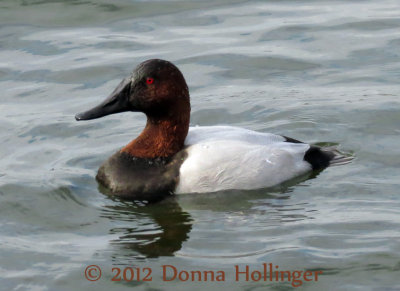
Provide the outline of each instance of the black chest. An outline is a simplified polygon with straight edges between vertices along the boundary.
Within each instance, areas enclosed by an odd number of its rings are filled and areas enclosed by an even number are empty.
[[[165,158],[146,159],[133,157],[129,154],[120,151],[111,156],[108,160],[104,162],[98,171],[96,178],[98,182],[108,189],[111,194],[125,199],[154,201],[159,200],[173,193],[179,181],[179,170],[181,165],[186,157],[186,152],[183,150],[171,157]]]

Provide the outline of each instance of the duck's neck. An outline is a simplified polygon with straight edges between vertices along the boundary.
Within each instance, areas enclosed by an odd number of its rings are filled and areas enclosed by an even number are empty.
[[[123,148],[121,151],[129,154],[135,157],[142,158],[148,158],[169,157],[175,154],[183,148],[185,139],[189,130],[190,108],[188,112],[172,118],[171,116],[163,118],[147,116],[147,122],[146,126],[140,135]]]

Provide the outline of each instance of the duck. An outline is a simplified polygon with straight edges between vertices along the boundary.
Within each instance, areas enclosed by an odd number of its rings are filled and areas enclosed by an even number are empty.
[[[159,59],[150,59],[139,64],[128,78],[123,79],[112,93],[100,104],[75,116],[77,121],[97,119],[112,114],[130,111],[144,113],[148,119],[141,134],[116,152],[103,163],[98,170],[95,180],[112,195],[123,199],[134,200],[156,201],[175,194],[192,193],[205,193],[229,190],[248,190],[272,187],[314,171],[319,171],[333,164],[340,164],[347,161],[346,157],[333,150],[323,148],[281,135],[254,131],[234,126],[189,126],[191,106],[188,86],[182,73],[172,62]]]

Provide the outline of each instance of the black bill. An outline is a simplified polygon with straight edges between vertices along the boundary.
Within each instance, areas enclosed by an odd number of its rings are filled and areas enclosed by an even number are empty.
[[[127,78],[122,81],[112,93],[104,102],[97,106],[87,111],[79,113],[75,116],[76,121],[85,120],[89,120],[99,118],[108,115],[127,111],[131,111],[129,100],[130,91],[131,83],[131,78]]]

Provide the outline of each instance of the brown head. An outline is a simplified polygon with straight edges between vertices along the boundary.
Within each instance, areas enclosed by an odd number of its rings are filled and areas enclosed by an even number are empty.
[[[168,157],[173,155],[183,148],[185,138],[188,132],[190,116],[190,98],[187,84],[182,74],[177,67],[170,62],[158,59],[150,59],[138,65],[130,77],[124,79],[107,99],[98,106],[85,112],[76,115],[76,120],[88,120],[102,117],[111,114],[128,111],[141,112],[145,113],[147,117],[147,123],[145,128],[139,136],[125,147],[121,150],[136,157],[147,158]]]

